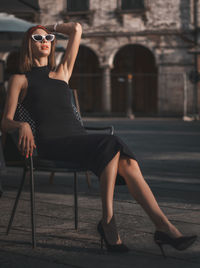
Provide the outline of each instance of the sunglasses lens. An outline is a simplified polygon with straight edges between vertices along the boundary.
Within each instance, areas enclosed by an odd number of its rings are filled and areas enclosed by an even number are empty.
[[[34,35],[34,40],[38,41],[42,41],[42,36],[40,35]]]
[[[46,35],[46,40],[49,41],[53,41],[54,39],[54,35],[50,34]]]
[[[46,41],[53,41],[55,37],[56,36],[52,34],[48,34],[45,36],[43,36],[39,34],[34,34],[36,35],[32,35],[32,38],[36,41],[37,41],[41,42],[43,39],[44,37]]]

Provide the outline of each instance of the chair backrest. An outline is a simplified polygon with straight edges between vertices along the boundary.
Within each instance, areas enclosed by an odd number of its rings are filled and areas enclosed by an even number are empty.
[[[75,89],[71,89],[71,98],[73,110],[77,119],[80,121],[81,125],[83,125],[83,122],[81,116],[79,103],[78,98],[77,90]]]
[[[34,136],[35,138],[36,126],[35,121],[32,119],[28,110],[24,105],[19,102],[17,104],[16,111],[14,116],[14,120],[24,122],[28,122],[32,130]]]

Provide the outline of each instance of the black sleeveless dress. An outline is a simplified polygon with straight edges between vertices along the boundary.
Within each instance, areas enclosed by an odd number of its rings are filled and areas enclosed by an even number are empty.
[[[82,167],[87,168],[100,178],[100,176],[102,171],[119,150],[121,155],[125,155],[133,159],[136,159],[134,155],[129,149],[128,147],[118,136],[106,134],[92,134],[86,131],[75,115],[71,101],[71,94],[69,86],[67,82],[49,77],[50,70],[48,66],[43,66],[41,67],[33,67],[30,72],[25,73],[28,81],[28,86],[27,93],[23,101],[24,106],[27,106],[31,117],[32,117],[36,124],[36,131],[35,140],[39,156],[46,159],[67,161],[68,166],[70,162],[71,167]],[[117,177],[116,184],[125,184],[124,180],[118,173]]]

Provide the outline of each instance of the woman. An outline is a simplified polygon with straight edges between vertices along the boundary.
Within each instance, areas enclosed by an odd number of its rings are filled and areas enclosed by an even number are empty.
[[[195,240],[197,236],[183,236],[179,230],[169,221],[159,207],[149,187],[145,181],[142,175],[136,159],[127,146],[119,137],[105,134],[88,134],[75,117],[71,104],[70,97],[70,91],[68,83],[71,76],[78,50],[82,33],[82,26],[78,23],[69,22],[67,23],[43,26],[38,25],[29,29],[25,34],[22,46],[20,62],[20,67],[22,74],[13,75],[9,82],[8,93],[2,123],[2,130],[7,131],[17,128],[19,129],[19,148],[23,154],[27,157],[31,156],[36,145],[39,155],[44,158],[53,159],[66,160],[77,166],[86,167],[93,172],[99,177],[100,181],[102,204],[102,218],[97,227],[102,242],[104,241],[108,251],[126,252],[129,250],[122,242],[117,231],[113,210],[113,196],[115,184],[126,184],[135,200],[141,205],[155,225],[154,241],[160,246],[163,254],[162,244],[170,244],[175,248],[180,250],[185,249],[191,245]],[[56,31],[68,35],[69,39],[67,47],[63,58],[60,64],[55,68],[54,58],[55,44],[55,36],[51,33]],[[20,122],[13,120],[18,100],[27,107],[37,126],[36,134],[34,138],[30,125],[25,122]]]

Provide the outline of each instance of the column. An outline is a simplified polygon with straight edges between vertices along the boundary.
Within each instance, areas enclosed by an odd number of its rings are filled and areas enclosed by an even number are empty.
[[[102,77],[102,111],[105,113],[111,113],[111,78],[110,71],[111,67],[108,65],[103,65],[102,68],[103,68]]]

